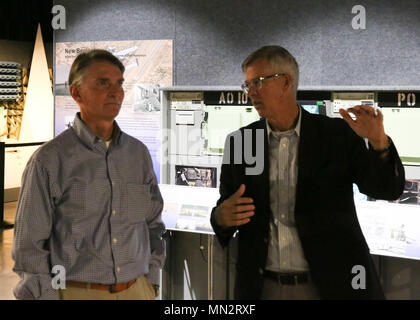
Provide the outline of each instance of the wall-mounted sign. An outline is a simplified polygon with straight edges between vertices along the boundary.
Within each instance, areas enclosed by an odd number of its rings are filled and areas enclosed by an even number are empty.
[[[416,99],[420,97],[420,91],[402,91],[400,92],[396,91],[391,92],[378,92],[378,107],[391,107],[395,108],[396,107],[405,108],[403,107],[412,108],[420,108],[420,103],[416,103]]]
[[[204,101],[205,105],[247,105],[251,106],[252,105],[251,101],[245,93],[241,91],[208,91],[204,93]]]

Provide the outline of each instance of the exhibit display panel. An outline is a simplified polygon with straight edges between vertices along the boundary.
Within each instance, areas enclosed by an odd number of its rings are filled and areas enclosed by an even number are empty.
[[[121,60],[125,68],[123,85],[125,96],[120,112],[116,120],[122,130],[126,133],[142,141],[148,148],[151,155],[154,169],[158,181],[160,181],[161,137],[161,116],[160,109],[161,105],[159,91],[160,86],[172,86],[173,70],[173,45],[172,40],[134,40],[130,41],[108,41],[86,42],[72,42],[56,43],[55,101],[55,137],[69,127],[80,108],[70,95],[68,80],[71,65],[78,54],[93,49],[104,49],[109,51]]]
[[[394,204],[383,201],[355,201],[359,221],[370,250],[372,254],[420,260],[420,208],[415,205]]]
[[[420,97],[420,91],[415,91],[407,92],[386,92],[378,94],[379,102],[384,118],[384,127],[386,131],[392,138],[402,160],[404,164],[420,166],[420,144],[418,141],[416,129],[420,123],[420,104],[416,103],[416,97]]]
[[[195,90],[191,88],[179,88],[173,89],[163,88],[161,93],[162,125],[163,130],[162,135],[162,169],[161,190],[165,205],[162,215],[163,220],[167,228],[172,230],[214,234],[210,223],[210,214],[219,197],[219,187],[220,172],[226,136],[230,133],[259,119],[259,115],[252,106],[248,98],[242,91],[236,88],[215,88],[204,90]]]
[[[384,126],[386,131],[392,138],[397,147],[399,153],[404,164],[415,165],[420,165],[420,144],[417,137],[416,130],[420,123],[420,108],[400,108],[397,107],[393,108],[383,108],[382,111],[384,115]]]
[[[185,90],[181,88],[172,89],[163,87],[161,96],[162,106],[162,125],[165,129],[162,133],[162,182],[169,184],[218,188],[224,144],[228,134],[259,119],[259,115],[252,106],[247,96],[237,88],[214,88],[203,90],[186,87]]]
[[[174,230],[205,233],[213,233],[209,222],[211,210],[219,197],[218,189],[224,142],[226,135],[260,118],[248,99],[236,88],[203,88],[173,87],[162,89],[161,97],[162,105],[162,127],[166,127],[170,133],[164,137],[167,162],[163,161],[162,172],[166,185],[162,185],[162,193],[165,203],[163,219],[169,230]],[[394,201],[376,201],[360,192],[354,183],[354,196],[360,223],[367,242],[372,254],[411,259],[420,259],[420,233],[410,226],[420,226],[420,167],[406,166],[406,180],[405,189],[400,198]],[[405,136],[405,140],[401,142],[404,130],[412,124],[419,109],[405,107],[399,112],[407,115],[396,120],[390,114],[393,108],[383,107],[383,93],[374,91],[362,92],[298,91],[298,103],[310,113],[333,117],[341,117],[337,110],[341,108],[347,109],[355,105],[366,104],[382,110],[387,134],[391,136],[398,150],[402,150],[406,147],[411,153],[416,153],[415,141],[412,136]],[[398,92],[387,92],[394,97],[398,97]],[[187,206],[182,210],[184,201]],[[415,98],[410,96],[411,102]]]
[[[314,114],[327,115],[326,112],[326,105],[325,101],[315,101],[317,100],[309,101],[305,101],[301,100],[297,102],[301,105],[301,107],[310,113]]]
[[[339,113],[339,109],[347,109],[357,105],[368,105],[373,107],[375,102],[374,99],[374,92],[334,92],[332,96],[333,113]]]
[[[209,234],[214,234],[213,230],[210,223],[210,216],[212,209],[216,204],[219,197],[219,191],[215,188],[195,187],[160,184],[159,187],[161,193],[164,200],[164,207],[162,213],[162,218],[168,230],[173,230]]]

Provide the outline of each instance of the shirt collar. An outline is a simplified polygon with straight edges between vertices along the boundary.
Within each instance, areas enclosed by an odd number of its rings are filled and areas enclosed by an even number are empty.
[[[80,116],[80,112],[77,112],[72,127],[77,136],[84,142],[90,146],[90,147],[95,148],[101,141],[105,140],[97,136],[91,131],[83,121]],[[112,139],[118,144],[120,142],[121,132],[120,128],[114,119],[114,123]]]
[[[294,130],[299,138],[300,135],[301,127],[301,119],[302,115],[301,108],[298,104],[298,112],[299,110],[298,119],[296,125],[294,129]],[[268,138],[269,138],[272,131],[273,131],[270,126],[267,120],[266,121],[267,132]]]

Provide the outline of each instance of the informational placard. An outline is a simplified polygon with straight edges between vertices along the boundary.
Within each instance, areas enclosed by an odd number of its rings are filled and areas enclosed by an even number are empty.
[[[413,165],[420,166],[420,143],[418,143],[416,136],[416,130],[420,123],[420,108],[395,107],[395,108],[385,107],[381,109],[384,117],[384,127],[385,131],[392,139],[400,156],[402,162],[406,165]]]
[[[418,205],[410,205],[389,203],[385,201],[355,201],[359,221],[366,240],[372,254],[420,260],[420,210]]]
[[[71,65],[78,54],[93,49],[104,49],[109,51],[119,58],[125,66],[124,83],[125,98],[120,112],[116,120],[122,130],[126,133],[142,141],[150,151],[156,176],[160,182],[161,129],[160,97],[159,90],[160,86],[172,86],[173,72],[173,40],[134,40],[131,41],[72,42],[56,43],[55,101],[55,137],[70,126],[79,108],[70,95],[69,91],[68,78]]]
[[[231,105],[235,105],[239,106],[244,105],[252,106],[252,102],[248,97],[243,91],[205,91],[204,94],[204,103],[207,105],[215,105],[220,106]]]
[[[214,234],[213,230],[210,223],[210,218],[211,212],[216,203],[219,198],[219,190],[216,188],[196,187],[161,184],[159,186],[164,202],[164,206],[162,214],[162,219],[167,229],[170,230],[209,234]]]
[[[387,134],[392,138],[403,163],[407,165],[420,165],[420,145],[417,141],[416,136],[416,129],[420,121],[420,104],[416,102],[420,95],[420,91],[394,91],[392,92],[378,92],[378,104],[384,116],[384,127]]]

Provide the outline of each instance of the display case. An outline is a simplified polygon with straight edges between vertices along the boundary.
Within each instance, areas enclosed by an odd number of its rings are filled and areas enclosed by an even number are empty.
[[[162,148],[162,183],[172,185],[172,191],[164,194],[184,194],[179,199],[194,199],[201,198],[206,208],[215,206],[218,196],[214,191],[209,197],[204,188],[219,188],[220,174],[225,139],[228,134],[260,118],[252,105],[250,99],[237,87],[170,87],[161,89],[162,128],[168,128],[161,140],[166,148]],[[297,94],[297,101],[307,111],[321,116],[340,117],[339,110],[362,104],[380,109],[383,114],[386,133],[391,136],[405,166],[406,182],[403,195],[395,201],[378,201],[360,193],[355,185],[354,192],[359,220],[372,254],[385,255],[411,259],[420,259],[420,231],[409,226],[420,225],[420,215],[412,214],[420,209],[420,150],[412,131],[414,123],[420,123],[420,107],[415,103],[419,92],[377,91],[369,89],[365,91],[335,90],[300,90]],[[164,220],[170,229],[195,232],[203,232],[192,225],[194,214],[189,215],[189,222],[181,223],[174,222],[174,217],[183,220],[178,210],[171,215],[170,204],[173,208],[173,196],[164,209]],[[371,222],[376,221],[378,212],[385,212],[382,222],[387,221],[386,226],[376,227]],[[400,241],[398,251],[377,249],[389,246],[390,241]],[[394,237],[396,230],[400,230],[404,224],[408,236],[403,239]],[[203,219],[204,211],[209,215],[204,219],[210,219],[211,209],[202,211],[199,219]],[[201,188],[203,196],[197,195],[196,187]],[[203,220],[195,222],[201,225]],[[390,213],[395,211],[395,217]]]

